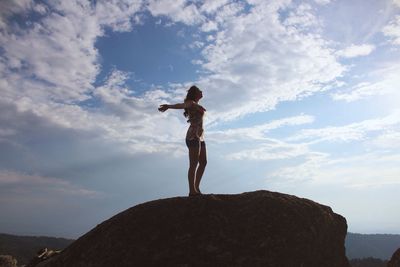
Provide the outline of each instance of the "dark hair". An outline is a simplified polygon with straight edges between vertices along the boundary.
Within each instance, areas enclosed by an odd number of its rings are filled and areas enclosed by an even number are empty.
[[[196,93],[201,90],[196,86],[192,85],[194,86],[191,86],[187,92],[186,99],[185,97],[184,102],[187,102],[185,101],[190,100],[195,101]],[[185,107],[184,111],[185,110],[183,114],[186,117],[190,116],[189,115],[188,111]]]

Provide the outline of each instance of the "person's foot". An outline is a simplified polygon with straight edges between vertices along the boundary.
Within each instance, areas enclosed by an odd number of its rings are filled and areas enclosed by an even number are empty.
[[[189,197],[199,196],[203,194],[200,192],[190,192],[189,195]]]

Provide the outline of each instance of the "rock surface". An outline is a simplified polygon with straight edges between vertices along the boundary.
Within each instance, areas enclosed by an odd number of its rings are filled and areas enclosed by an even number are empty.
[[[60,250],[52,250],[47,248],[43,248],[38,251],[36,256],[32,259],[31,260],[25,267],[35,267],[41,262],[46,261],[52,257],[54,257],[60,253],[62,251]]]
[[[15,259],[10,255],[0,255],[0,267],[17,267],[17,260]]]
[[[331,208],[306,199],[284,194],[266,191],[257,191],[233,195],[204,195],[200,197],[179,197],[157,200],[141,204],[126,210],[100,224],[74,242],[57,256],[39,264],[40,267],[63,266],[67,267],[152,266],[264,266],[279,267],[349,267],[344,245],[347,229],[346,219],[332,212]]]
[[[397,249],[393,255],[388,263],[387,267],[400,267],[400,248],[398,249]]]

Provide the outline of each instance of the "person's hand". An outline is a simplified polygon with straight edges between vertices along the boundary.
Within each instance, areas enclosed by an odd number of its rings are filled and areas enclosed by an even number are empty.
[[[166,104],[162,104],[164,105],[159,105],[161,106],[157,109],[161,112],[165,112],[168,108],[168,105]]]

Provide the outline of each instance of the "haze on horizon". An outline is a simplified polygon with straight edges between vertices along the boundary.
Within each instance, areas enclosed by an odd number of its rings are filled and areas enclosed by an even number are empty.
[[[25,235],[43,235],[77,238],[104,220],[136,204],[154,199],[187,195],[187,149],[184,142],[187,124],[181,110],[157,111],[158,104],[182,102],[188,88],[195,83],[203,92],[202,106],[206,107],[205,132],[208,154],[208,165],[202,181],[202,192],[207,193],[238,193],[263,189],[296,195],[327,205],[346,218],[350,232],[400,234],[400,12],[400,0],[316,0],[302,1],[280,0],[133,0],[89,1],[5,0],[0,5],[0,232]]]

